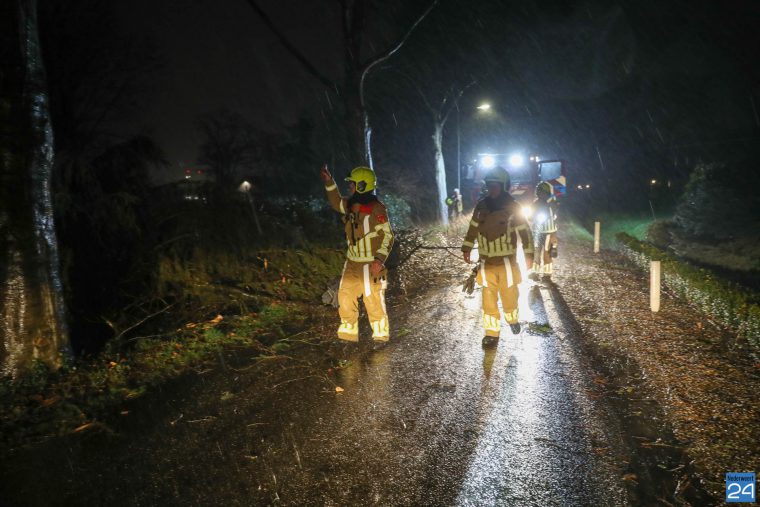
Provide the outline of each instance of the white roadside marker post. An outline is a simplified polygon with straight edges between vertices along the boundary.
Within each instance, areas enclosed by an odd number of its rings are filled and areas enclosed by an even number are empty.
[[[650,261],[650,307],[652,312],[658,312],[660,308],[661,271],[661,261]]]
[[[597,221],[594,224],[594,253],[598,253],[600,249],[600,223],[601,222]]]

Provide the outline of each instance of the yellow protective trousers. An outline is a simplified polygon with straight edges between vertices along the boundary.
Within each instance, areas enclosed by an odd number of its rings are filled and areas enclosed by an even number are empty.
[[[486,336],[499,337],[501,316],[499,311],[498,302],[500,296],[506,322],[511,324],[518,322],[518,285],[521,281],[520,270],[514,254],[502,257],[490,257],[484,261],[481,261],[476,280],[482,287],[483,322]]]
[[[536,249],[541,248],[541,253],[534,260],[533,267],[533,271],[538,274],[546,274],[551,275],[553,271],[553,259],[550,254],[551,247],[557,244],[557,234],[553,232],[551,233],[538,233],[534,243]]]
[[[358,323],[359,313],[358,298],[362,297],[369,318],[374,340],[385,341],[389,340],[389,325],[384,295],[387,284],[385,269],[376,278],[370,272],[370,263],[364,263],[347,260],[344,267],[338,292],[339,314],[341,319],[341,323],[338,329],[338,339],[358,342]]]

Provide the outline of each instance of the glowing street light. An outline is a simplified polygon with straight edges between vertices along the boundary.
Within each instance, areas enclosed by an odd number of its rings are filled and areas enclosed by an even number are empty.
[[[656,179],[652,179],[650,182],[651,185],[655,185],[657,183]]]
[[[491,109],[491,105],[488,103],[484,103],[478,106],[477,105],[477,109],[486,112],[484,111],[488,111]]]
[[[261,227],[256,209],[251,194],[252,185],[249,181],[244,181],[239,185],[238,190],[246,195],[246,198],[249,203],[254,221],[255,225],[259,235],[263,235],[263,231]]]

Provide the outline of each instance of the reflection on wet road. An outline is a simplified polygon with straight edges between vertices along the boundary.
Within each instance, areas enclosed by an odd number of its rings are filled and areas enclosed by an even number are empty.
[[[525,283],[519,300],[523,332],[514,336],[505,324],[497,350],[483,351],[479,290],[467,297],[451,280],[464,276],[464,269],[443,258],[440,271],[452,270],[419,292],[393,296],[389,301],[394,336],[389,347],[373,353],[365,346],[346,355],[347,365],[330,374],[323,354],[288,357],[269,366],[230,368],[223,365],[212,373],[189,378],[133,406],[128,419],[114,431],[70,436],[22,454],[1,469],[23,505],[377,505],[620,505],[631,503],[620,481],[620,428],[607,420],[600,401],[587,398],[590,383],[562,309],[553,307],[551,290]]]
[[[607,464],[600,461],[595,450],[608,448],[601,425],[582,393],[583,378],[572,350],[557,334],[532,332],[547,322],[540,288],[525,284],[520,303],[523,332],[515,337],[504,324],[498,349],[485,351],[481,347],[480,292],[466,297],[454,287],[425,293],[396,323],[404,337],[380,353],[368,353],[341,372],[336,382],[345,389],[332,403],[315,410],[316,423],[305,430],[298,443],[303,469],[287,471],[287,483],[276,486],[278,499],[286,503],[416,505],[554,505],[625,504],[624,496]]]

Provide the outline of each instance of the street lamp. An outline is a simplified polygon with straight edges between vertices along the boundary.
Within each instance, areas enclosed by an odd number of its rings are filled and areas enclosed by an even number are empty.
[[[259,221],[257,212],[250,191],[252,187],[251,183],[247,181],[243,181],[238,187],[238,191],[244,193],[249,204],[251,209],[255,225],[259,235],[264,235]]]
[[[477,105],[477,109],[483,111],[487,111],[491,109],[491,105],[488,103],[484,103],[478,106]]]

